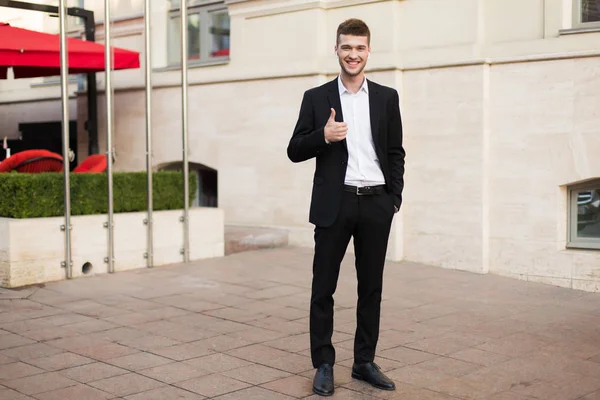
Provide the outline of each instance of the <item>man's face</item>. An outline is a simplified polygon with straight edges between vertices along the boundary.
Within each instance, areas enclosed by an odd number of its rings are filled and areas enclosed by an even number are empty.
[[[340,35],[336,48],[336,52],[338,56],[340,66],[347,75],[352,76],[356,76],[362,73],[366,65],[368,56],[370,49],[368,42],[368,38],[365,36]]]

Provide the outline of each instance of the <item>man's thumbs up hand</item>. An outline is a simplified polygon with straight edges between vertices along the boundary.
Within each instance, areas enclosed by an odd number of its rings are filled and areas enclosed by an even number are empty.
[[[336,122],[335,119],[336,114],[335,110],[331,107],[331,114],[324,129],[324,135],[327,142],[337,142],[342,140],[346,137],[348,129],[346,123],[342,122]]]

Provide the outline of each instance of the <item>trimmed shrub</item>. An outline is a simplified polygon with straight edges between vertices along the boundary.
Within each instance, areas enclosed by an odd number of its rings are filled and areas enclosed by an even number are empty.
[[[14,173],[0,173],[0,217],[13,218],[30,218],[64,216],[63,173],[40,173]],[[71,215],[107,214],[108,205],[107,194],[107,174],[70,173],[71,201]],[[115,172],[113,175],[114,213],[147,211],[147,177],[145,172]],[[176,171],[153,172],[153,210],[162,210],[183,209],[184,205],[183,173]],[[194,172],[190,171],[189,192],[191,202],[196,191],[197,180]]]

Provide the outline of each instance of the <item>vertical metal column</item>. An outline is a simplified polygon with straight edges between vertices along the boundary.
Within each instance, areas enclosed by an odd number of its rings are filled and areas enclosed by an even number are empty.
[[[73,265],[71,257],[71,223],[70,174],[69,145],[70,132],[69,131],[69,104],[68,81],[68,66],[67,29],[67,7],[66,0],[59,0],[60,51],[61,89],[62,117],[63,152],[64,196],[64,208],[65,222],[64,226],[65,238],[65,259],[62,265],[66,267],[66,274],[68,279],[72,278],[72,269]]]
[[[146,160],[147,182],[147,251],[146,255],[147,263],[147,267],[153,267],[153,187],[152,164],[152,132],[151,117],[152,107],[151,96],[152,90],[151,67],[151,46],[150,42],[151,30],[151,25],[150,21],[151,17],[150,0],[145,0],[144,14],[145,18],[145,67],[146,101]]]
[[[187,0],[181,0],[180,12],[181,18],[181,63],[182,85],[182,130],[183,152],[184,208],[184,214],[182,218],[184,229],[184,241],[183,254],[184,262],[189,262],[189,174],[188,151],[188,69],[188,44],[187,29],[188,25],[187,10]]]
[[[113,145],[112,141],[113,131],[112,72],[112,64],[113,56],[111,47],[110,26],[110,0],[105,0],[104,31],[105,29],[105,88],[106,110],[107,153],[107,173],[108,195],[108,220],[105,225],[108,229],[108,253],[107,260],[109,273],[114,273],[114,234],[113,215],[114,211],[113,206],[113,173],[112,169],[113,159]]]

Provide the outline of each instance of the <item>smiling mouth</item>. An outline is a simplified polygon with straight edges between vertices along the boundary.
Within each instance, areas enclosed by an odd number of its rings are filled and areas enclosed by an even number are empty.
[[[356,67],[360,65],[360,62],[358,61],[353,60],[349,61],[347,59],[346,63],[351,67]]]

